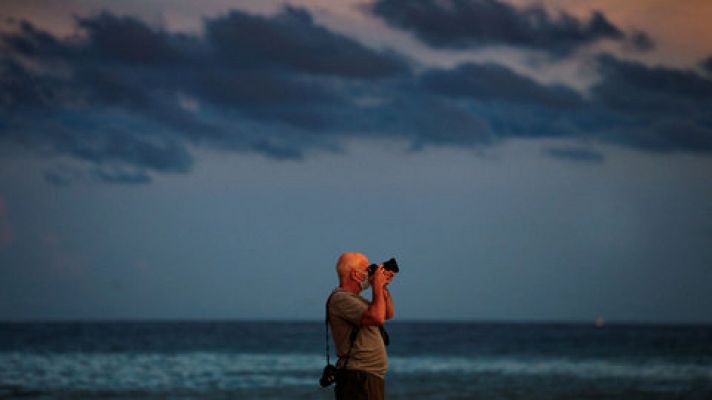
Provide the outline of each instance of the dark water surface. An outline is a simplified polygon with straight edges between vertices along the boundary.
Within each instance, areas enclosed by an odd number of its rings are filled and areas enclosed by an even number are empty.
[[[332,399],[332,390],[319,388],[317,381],[324,363],[324,323],[311,322],[127,322],[104,322],[0,323],[0,399]],[[712,399],[712,326],[608,325],[602,328],[572,324],[486,323],[416,323],[394,322],[387,325],[391,339],[386,390],[388,399]]]

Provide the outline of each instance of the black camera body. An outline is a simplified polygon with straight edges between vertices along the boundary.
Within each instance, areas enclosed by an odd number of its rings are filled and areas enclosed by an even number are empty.
[[[399,267],[397,262],[395,258],[391,258],[383,263],[384,270],[389,271],[396,273],[400,272],[399,271]],[[374,274],[378,266],[377,264],[372,264],[368,266],[368,275],[370,276]]]
[[[327,364],[323,370],[322,376],[319,381],[319,382],[322,387],[327,387],[334,383],[337,378],[338,370],[335,366],[331,364]]]

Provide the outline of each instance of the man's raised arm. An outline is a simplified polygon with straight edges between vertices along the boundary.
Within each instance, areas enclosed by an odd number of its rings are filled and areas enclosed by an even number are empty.
[[[372,288],[372,299],[371,303],[367,309],[363,314],[361,320],[361,325],[365,325],[376,326],[384,324],[386,315],[386,301],[384,297],[385,285],[387,279],[382,266],[379,266],[375,272],[373,277]]]
[[[394,308],[392,300],[392,298],[388,289],[384,286],[383,291],[384,289],[385,309],[385,319],[388,320],[393,318],[394,314]]]

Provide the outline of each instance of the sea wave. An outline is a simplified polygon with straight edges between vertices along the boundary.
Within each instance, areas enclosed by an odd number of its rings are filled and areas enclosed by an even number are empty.
[[[391,365],[391,371],[401,374],[426,374],[430,373],[459,374],[497,373],[511,375],[555,375],[594,379],[607,378],[682,380],[712,379],[712,364],[702,365],[698,364],[673,362],[656,359],[631,361],[596,359],[540,358],[515,358],[509,357],[491,358],[437,357],[423,357],[395,359]]]
[[[50,353],[8,352],[0,354],[0,385],[20,385],[27,387],[46,389],[126,390],[132,389],[155,390],[192,389],[199,390],[209,389],[224,390],[245,388],[313,386],[324,364],[323,357],[312,354],[291,354],[191,352],[169,354],[161,353]],[[657,359],[621,361],[602,359],[537,358],[424,356],[404,357],[389,357],[389,374],[398,376],[429,375],[460,377],[482,374],[569,376],[584,379],[619,378],[686,381],[699,380],[712,380],[712,364],[682,363]]]

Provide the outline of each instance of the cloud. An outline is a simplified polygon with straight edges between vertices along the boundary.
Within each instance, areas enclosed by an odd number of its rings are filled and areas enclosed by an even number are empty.
[[[377,0],[370,8],[371,13],[383,19],[392,26],[413,32],[422,41],[437,48],[465,49],[496,45],[502,45],[540,50],[558,56],[567,55],[578,48],[604,39],[620,41],[626,40],[627,36],[620,28],[611,23],[601,11],[594,11],[588,20],[583,20],[564,12],[559,12],[557,16],[552,16],[540,5],[517,8],[507,3],[496,0],[417,0],[404,2],[396,0]],[[639,49],[650,49],[654,43],[645,33],[637,32],[632,35],[632,44]]]
[[[664,152],[680,151],[708,153],[712,151],[712,116],[709,112],[712,107],[712,80],[705,77],[691,70],[684,70],[660,66],[651,67],[637,62],[622,60],[608,54],[598,56],[597,65],[602,80],[591,88],[592,106],[605,110],[608,120],[604,121],[610,126],[598,133],[600,138],[612,142],[649,151]]]
[[[191,61],[191,55],[188,50],[194,42],[190,36],[177,34],[173,35],[151,28],[135,18],[126,16],[116,16],[107,12],[103,12],[95,17],[77,17],[78,26],[85,31],[88,37],[87,42],[82,46],[74,49],[80,57],[95,61],[121,63],[139,65],[167,65]]]
[[[609,54],[602,54],[593,61],[601,77],[585,97],[571,88],[560,85],[544,85],[500,65],[467,63],[451,69],[430,70],[421,75],[421,84],[425,91],[454,100],[458,100],[485,121],[492,133],[492,142],[514,137],[568,138],[591,140],[655,152],[673,152],[678,151],[708,154],[712,151],[712,116],[709,112],[712,107],[712,80],[693,71],[657,66],[648,66],[637,62],[622,60]],[[556,150],[546,154],[560,158],[586,158],[587,153]]]
[[[286,6],[281,13],[271,17],[262,17],[237,11],[233,11],[223,17],[208,20],[205,27],[208,41],[215,47],[217,57],[238,68],[251,68],[280,67],[307,73],[333,75],[341,77],[377,79],[406,73],[409,68],[404,59],[392,53],[374,51],[349,38],[315,25],[309,13],[303,9]]]
[[[649,51],[655,49],[655,43],[651,37],[645,32],[641,31],[635,31],[629,36],[629,41],[633,48],[640,51]]]
[[[573,161],[586,163],[599,164],[603,162],[604,156],[599,152],[583,147],[552,147],[545,150],[545,154],[553,158],[569,161]]]
[[[623,60],[608,54],[601,54],[597,60],[597,67],[603,79],[591,91],[600,99],[610,106],[626,112],[639,113],[661,112],[666,110],[673,113],[692,109],[706,113],[708,102],[712,100],[712,81],[691,70],[684,70],[661,66],[650,67],[638,62]]]
[[[431,70],[424,73],[420,80],[427,90],[456,97],[470,97],[482,100],[503,101],[524,104],[535,104],[553,108],[573,108],[583,105],[582,95],[570,88],[562,85],[542,85],[530,78],[520,75],[505,67],[497,64],[481,64],[467,63],[450,70]]]
[[[182,174],[191,171],[194,161],[189,149],[198,146],[233,152],[255,153],[279,160],[302,160],[313,151],[339,151],[344,138],[388,138],[406,141],[416,150],[431,146],[485,147],[513,138],[564,138],[585,143],[612,143],[645,151],[711,153],[709,104],[712,94],[710,78],[691,71],[664,67],[653,67],[603,54],[593,60],[600,79],[586,94],[562,84],[544,84],[499,64],[470,62],[447,69],[415,69],[403,55],[372,49],[316,24],[305,10],[287,7],[272,16],[257,16],[236,10],[205,20],[205,35],[165,32],[129,16],[118,16],[105,12],[75,19],[82,34],[60,39],[25,21],[15,22],[12,29],[0,33],[0,140],[21,145],[47,157],[65,156],[86,166],[85,174],[56,167],[43,172],[46,183],[64,187],[77,180],[121,184],[146,184],[157,174]],[[547,155],[573,161],[577,154],[558,150]]]
[[[153,28],[133,17],[114,15],[106,11],[92,17],[79,17],[75,20],[83,35],[62,39],[45,32],[26,21],[15,22],[15,28],[0,34],[4,54],[0,58],[0,113],[4,119],[0,127],[0,140],[10,140],[49,154],[68,155],[103,168],[126,164],[163,173],[183,173],[190,170],[193,161],[186,147],[187,142],[237,151],[250,151],[281,159],[301,159],[305,147],[333,146],[329,141],[310,138],[312,132],[346,127],[348,122],[361,120],[358,109],[353,107],[354,96],[367,95],[369,82],[410,74],[406,59],[391,52],[372,50],[351,39],[316,25],[306,11],[286,6],[279,14],[263,17],[237,11],[205,21],[206,36],[172,33]],[[93,176],[104,181],[133,183],[148,181],[147,174],[117,176],[94,172]],[[60,185],[69,183],[60,174],[45,173],[45,180]]]
[[[405,90],[390,102],[385,104],[369,116],[368,120],[376,123],[372,129],[379,127],[386,134],[396,137],[400,137],[410,141],[412,150],[421,150],[430,145],[442,146],[479,147],[493,144],[497,140],[496,133],[491,130],[489,122],[486,118],[471,110],[468,106],[449,99],[429,95],[418,90]]]

